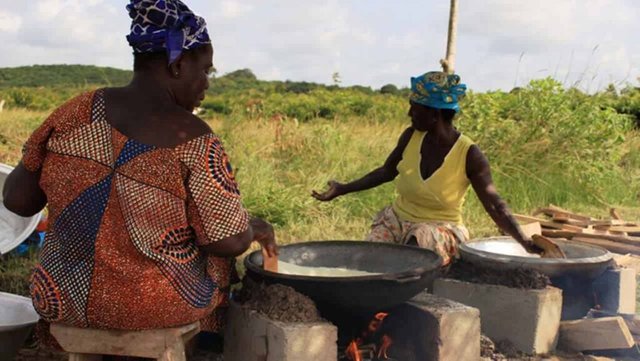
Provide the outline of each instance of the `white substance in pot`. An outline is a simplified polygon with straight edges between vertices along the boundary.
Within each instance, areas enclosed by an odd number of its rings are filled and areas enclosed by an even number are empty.
[[[301,266],[285,262],[278,260],[278,273],[284,274],[306,276],[335,277],[369,276],[380,275],[381,273],[370,272],[352,269],[331,267],[319,267]]]

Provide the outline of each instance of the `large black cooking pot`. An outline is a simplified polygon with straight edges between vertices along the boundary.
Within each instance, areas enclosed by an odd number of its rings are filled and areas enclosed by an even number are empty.
[[[260,251],[253,252],[244,259],[247,275],[254,280],[269,283],[278,283],[290,286],[314,300],[321,312],[328,308],[346,311],[375,311],[388,308],[408,300],[426,288],[438,274],[442,261],[441,257],[431,251],[419,248],[392,244],[357,241],[315,241],[280,246],[279,260],[301,266],[334,267],[360,270],[381,274],[349,277],[330,277],[291,275],[265,271],[262,266],[262,255]]]

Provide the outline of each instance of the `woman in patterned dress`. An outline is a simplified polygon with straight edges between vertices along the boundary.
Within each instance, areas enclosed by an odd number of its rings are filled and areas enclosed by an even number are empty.
[[[243,206],[234,174],[220,139],[205,122],[191,114],[204,98],[212,65],[213,49],[203,19],[194,14],[179,0],[132,0],[127,8],[132,19],[131,33],[127,38],[134,51],[134,76],[126,87],[101,89],[80,95],[55,110],[30,137],[23,148],[23,159],[7,179],[3,192],[5,207],[22,216],[34,215],[48,204],[49,226],[39,262],[32,274],[31,295],[36,309],[46,323],[61,323],[79,327],[135,330],[172,327],[200,320],[202,329],[216,332],[222,327],[229,289],[235,271],[233,258],[247,250],[252,241],[257,241],[272,255],[277,252],[272,227],[267,222],[250,216]]]
[[[498,227],[518,241],[530,252],[540,252],[530,240],[525,237],[508,209],[507,205],[499,196],[493,183],[488,161],[477,145],[453,126],[452,121],[459,109],[458,100],[464,96],[466,88],[457,75],[440,72],[429,72],[411,79],[412,90],[408,115],[411,119],[411,125],[401,135],[397,145],[383,165],[357,180],[347,183],[342,183],[332,180],[328,182],[329,189],[322,193],[313,191],[312,196],[321,201],[329,201],[339,196],[372,188],[397,178],[398,196],[392,205],[385,208],[375,217],[367,240],[419,246],[437,252],[443,259],[444,265],[448,265],[458,254],[459,243],[468,241],[470,234],[462,222],[462,208],[466,192],[471,184],[487,212]]]

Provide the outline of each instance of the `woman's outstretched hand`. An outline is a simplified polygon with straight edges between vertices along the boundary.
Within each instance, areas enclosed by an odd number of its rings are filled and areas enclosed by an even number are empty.
[[[278,253],[277,245],[275,239],[275,234],[272,225],[265,221],[257,217],[253,217],[250,221],[253,232],[254,238],[253,240],[259,243],[263,249],[265,249],[267,253],[270,257],[276,256]]]
[[[331,180],[327,183],[329,187],[324,193],[319,193],[312,189],[312,196],[316,199],[320,201],[330,201],[339,196],[343,194],[341,188],[344,185],[334,180]]]

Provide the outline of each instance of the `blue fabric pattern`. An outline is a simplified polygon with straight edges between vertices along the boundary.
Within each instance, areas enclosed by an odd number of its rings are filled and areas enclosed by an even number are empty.
[[[466,84],[460,84],[460,77],[455,74],[449,74],[438,71],[432,71],[416,77],[411,77],[411,91],[410,100],[416,103],[438,109],[452,109],[458,112],[460,108],[458,102],[464,97],[466,90]]]
[[[131,0],[130,4],[126,7],[132,20],[131,30],[127,38],[135,53],[156,52],[166,50],[170,65],[174,62],[184,50],[194,49],[200,46],[211,43],[206,27],[205,19],[196,15],[180,0]]]

